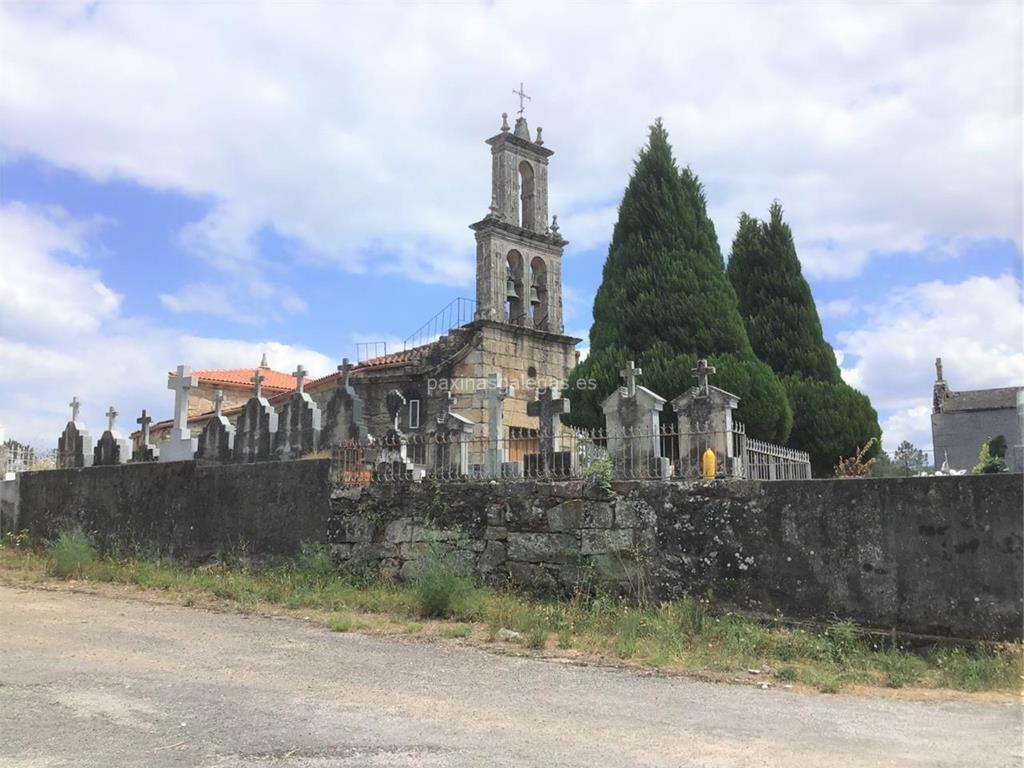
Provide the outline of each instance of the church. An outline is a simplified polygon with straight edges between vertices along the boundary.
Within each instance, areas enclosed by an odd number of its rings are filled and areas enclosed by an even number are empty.
[[[548,216],[548,170],[553,151],[545,146],[540,127],[532,136],[522,109],[512,128],[505,113],[498,133],[486,140],[491,156],[491,200],[485,216],[470,225],[476,240],[476,303],[472,321],[446,330],[430,342],[354,363],[344,360],[335,373],[308,382],[301,367],[292,374],[271,369],[265,356],[256,369],[191,370],[192,384],[187,390],[187,428],[197,438],[212,419],[235,425],[255,394],[280,414],[296,392],[306,394],[320,411],[318,450],[331,449],[353,439],[381,439],[392,429],[411,436],[443,431],[472,436],[474,440],[492,440],[491,430],[497,428],[509,447],[506,459],[514,462],[537,450],[537,418],[528,413],[528,404],[538,399],[538,387],[561,388],[578,359],[575,348],[580,339],[565,335],[562,312],[561,259],[568,242],[560,235],[556,216]],[[501,386],[504,398],[497,423],[489,417],[485,387]],[[148,437],[157,448],[170,436],[173,424],[170,420],[153,424]],[[290,458],[286,451],[277,451],[277,458]],[[134,434],[137,448],[143,435]]]

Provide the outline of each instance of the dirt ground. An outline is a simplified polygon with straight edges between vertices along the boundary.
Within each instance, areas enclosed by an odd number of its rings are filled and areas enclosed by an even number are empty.
[[[455,643],[422,643],[409,638],[336,633],[290,618],[218,613],[149,601],[4,586],[0,588],[0,768],[144,766],[281,766],[656,766],[1019,766],[1022,760],[1020,699],[915,701],[863,695],[833,696],[707,682],[547,660],[498,655]]]

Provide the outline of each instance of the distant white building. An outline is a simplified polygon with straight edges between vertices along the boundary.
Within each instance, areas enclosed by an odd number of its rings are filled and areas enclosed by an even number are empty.
[[[1008,447],[1006,460],[1012,471],[1022,471],[1024,467],[1024,448],[1022,444],[1024,413],[1024,387],[1011,387],[977,390],[953,391],[943,377],[942,358],[936,358],[936,379],[933,389],[932,433],[935,462],[937,466],[948,460],[949,468],[959,470],[969,470],[976,465],[982,444],[1000,435],[1004,437]]]

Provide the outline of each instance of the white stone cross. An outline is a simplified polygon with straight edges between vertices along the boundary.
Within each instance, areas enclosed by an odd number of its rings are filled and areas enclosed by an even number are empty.
[[[510,385],[506,386],[502,384],[501,371],[489,374],[486,393],[488,415],[489,433],[491,443],[489,461],[489,474],[496,477],[500,472],[504,454],[502,447],[503,400],[512,395],[515,389]]]
[[[518,96],[519,96],[520,106],[518,113],[521,117],[523,115],[525,108],[524,104],[524,100],[531,100],[530,96],[526,95],[523,84],[521,81],[518,91],[513,88],[513,93]]]
[[[261,374],[260,370],[256,369],[255,373],[250,379],[251,383],[253,383],[255,387],[255,392],[254,396],[257,398],[261,398],[261,384],[264,380],[265,376]]]
[[[72,421],[77,423],[81,403],[77,397],[78,396],[74,396],[72,401],[69,404],[72,409]]]
[[[113,405],[111,405],[106,414],[108,421],[108,431],[114,432],[113,431],[116,418],[119,414],[115,409]]]
[[[296,370],[293,374],[296,380],[296,390],[300,393],[304,393],[304,379],[307,372],[301,364],[298,365]]]
[[[198,378],[192,375],[191,368],[185,365],[179,365],[176,372],[169,377],[168,388],[175,391],[175,402],[174,425],[168,439],[161,444],[159,460],[165,462],[169,461],[192,460],[197,446],[197,439],[191,437],[191,431],[188,425],[189,401],[189,390],[198,386]]]
[[[224,398],[223,390],[217,389],[214,394],[215,416],[219,418],[222,414],[222,406]]]
[[[188,390],[198,386],[198,379],[191,375],[191,367],[179,364],[175,375],[169,378],[168,388],[175,391],[175,403],[174,426],[180,436],[187,429],[188,407]]]
[[[691,369],[691,373],[698,379],[698,383],[697,387],[699,395],[709,395],[709,384],[708,380],[709,376],[716,373],[716,368],[713,366],[709,366],[706,359],[700,359],[695,368]]]
[[[634,360],[629,360],[625,368],[620,371],[620,376],[626,381],[626,397],[632,397],[636,395],[636,378],[642,374],[642,369],[635,366]]]

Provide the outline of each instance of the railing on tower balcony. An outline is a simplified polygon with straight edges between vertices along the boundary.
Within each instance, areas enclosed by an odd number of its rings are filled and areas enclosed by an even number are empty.
[[[470,322],[475,318],[476,300],[460,297],[453,300],[403,341],[403,350],[420,346],[434,341],[447,332]]]

